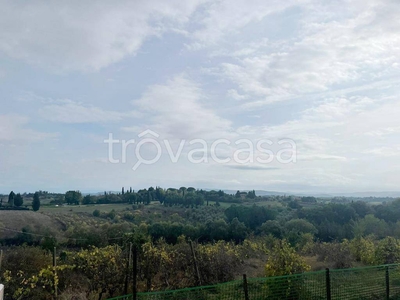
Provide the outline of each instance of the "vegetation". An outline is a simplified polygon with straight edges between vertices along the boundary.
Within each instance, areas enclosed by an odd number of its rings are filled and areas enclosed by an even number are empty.
[[[38,211],[40,208],[40,202],[39,193],[37,192],[35,192],[34,197],[32,203],[32,208],[34,211]]]
[[[327,268],[343,268],[400,262],[400,199],[374,204],[344,198],[336,199],[322,199],[311,197],[277,196],[259,197],[252,191],[229,195],[222,191],[205,191],[192,188],[166,189],[149,187],[136,192],[131,189],[122,189],[120,193],[107,192],[95,195],[83,195],[78,191],[69,191],[64,194],[55,194],[39,191],[33,194],[9,193],[7,203],[2,202],[0,243],[4,253],[0,274],[0,281],[5,282],[7,297],[11,299],[52,299],[56,290],[66,299],[71,295],[81,295],[82,299],[89,298],[102,299],[130,292],[131,286],[124,284],[131,279],[132,267],[129,251],[131,245],[138,250],[138,287],[140,291],[163,290],[218,283],[240,278],[244,272],[250,276],[271,276],[292,274]],[[53,269],[51,251],[57,247],[57,268]],[[285,286],[288,291],[294,289],[293,283],[287,281]],[[17,210],[29,205],[35,212]]]

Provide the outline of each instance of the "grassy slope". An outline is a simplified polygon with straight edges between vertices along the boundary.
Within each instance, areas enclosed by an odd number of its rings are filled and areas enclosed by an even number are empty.
[[[124,210],[127,208],[132,208],[132,205],[128,204],[99,204],[95,205],[82,205],[60,206],[53,206],[55,205],[43,206],[41,207],[40,211],[47,213],[55,213],[76,212],[80,212],[93,213],[93,211],[97,209],[101,211],[102,212],[109,212],[114,209],[115,211],[119,211]]]
[[[37,231],[43,232],[45,230],[54,231],[54,230],[58,231],[62,229],[63,224],[51,217],[47,215],[38,212],[28,211],[0,211],[0,227],[5,227],[9,229],[21,231],[25,226],[30,226],[32,230]],[[0,229],[0,238],[12,237],[16,235],[16,233],[8,230]]]

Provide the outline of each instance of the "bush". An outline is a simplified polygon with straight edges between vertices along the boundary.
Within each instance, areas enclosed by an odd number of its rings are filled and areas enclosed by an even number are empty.
[[[111,219],[112,220],[116,217],[116,213],[114,209],[110,211],[107,215],[107,217]]]
[[[316,251],[318,256],[318,260],[326,262],[331,264],[331,267],[337,269],[350,268],[354,259],[351,252],[351,248],[349,243],[346,239],[344,242],[340,243],[336,242],[328,243],[323,243],[316,246]]]
[[[45,268],[52,263],[52,256],[48,254],[43,250],[37,247],[27,247],[13,247],[6,250],[4,256],[2,267],[2,272],[4,271],[8,278],[0,278],[5,284],[6,299],[14,299],[14,294],[21,290],[21,277],[26,278],[37,275],[38,271]],[[41,288],[33,289],[29,299],[46,299]]]
[[[125,220],[133,222],[135,219],[135,218],[134,214],[129,212],[125,212],[123,215],[123,219],[125,219]]]
[[[275,244],[267,261],[265,268],[265,273],[267,277],[274,276],[278,276],[295,274],[302,273],[309,270],[311,268],[305,262],[301,256],[296,253],[295,249],[291,247],[289,243],[285,240],[277,240]]]

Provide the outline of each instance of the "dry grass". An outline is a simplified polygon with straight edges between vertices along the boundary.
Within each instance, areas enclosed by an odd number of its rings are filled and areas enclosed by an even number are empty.
[[[330,267],[330,264],[326,262],[318,260],[318,256],[314,255],[316,256],[303,256],[303,258],[307,264],[311,266],[311,271],[318,271],[323,270],[328,267]]]
[[[63,224],[47,215],[45,215],[39,212],[27,211],[12,211],[0,210],[0,239],[12,237],[18,233],[3,229],[3,227],[17,231],[21,231],[24,227],[29,226],[34,232],[55,231],[53,230],[59,231],[63,229]]]
[[[242,274],[247,274],[248,279],[249,278],[265,277],[265,266],[267,259],[266,255],[265,257],[261,258],[253,258],[245,259],[241,270],[241,274],[237,274],[236,279],[238,280],[242,279]]]
[[[87,213],[92,214],[93,211],[97,209],[101,211],[102,212],[109,212],[114,209],[116,211],[122,211],[127,209],[128,208],[132,209],[132,205],[123,203],[124,204],[106,204],[84,205],[70,205],[62,206],[64,205],[57,206],[53,205],[43,206],[40,209],[40,211],[48,213]]]

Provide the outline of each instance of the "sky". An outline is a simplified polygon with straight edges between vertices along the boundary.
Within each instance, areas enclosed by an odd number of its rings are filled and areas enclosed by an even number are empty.
[[[122,186],[136,189],[152,186],[170,187],[191,186],[198,188],[245,190],[250,189],[311,193],[318,192],[399,191],[400,165],[400,5],[397,0],[349,0],[327,1],[316,0],[280,1],[269,0],[105,1],[0,1],[0,192],[25,192],[39,190],[63,192],[71,189],[85,191],[120,190]]]

